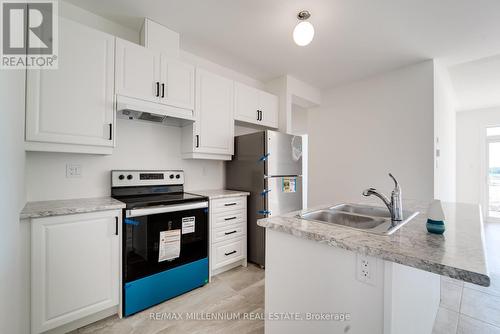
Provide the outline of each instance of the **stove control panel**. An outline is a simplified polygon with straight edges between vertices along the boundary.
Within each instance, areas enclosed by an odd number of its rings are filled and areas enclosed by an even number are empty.
[[[111,174],[112,187],[123,187],[140,186],[163,185],[180,185],[184,184],[184,172],[179,170],[165,170],[161,171],[143,170],[113,170]]]

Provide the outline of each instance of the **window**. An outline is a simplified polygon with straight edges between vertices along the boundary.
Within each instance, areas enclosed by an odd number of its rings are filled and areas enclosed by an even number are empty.
[[[486,155],[487,159],[486,164],[486,169],[487,181],[485,210],[486,208],[487,219],[491,221],[496,220],[500,220],[500,127],[488,127],[486,130]]]

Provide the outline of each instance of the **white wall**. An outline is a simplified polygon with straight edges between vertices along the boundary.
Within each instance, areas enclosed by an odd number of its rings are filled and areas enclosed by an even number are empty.
[[[491,126],[500,126],[500,107],[467,111],[462,111],[457,113],[457,169],[457,202],[461,202],[478,204],[482,204],[482,185],[485,185],[481,170],[484,157],[485,143],[484,145],[486,127]]]
[[[235,80],[256,88],[263,89],[264,85],[259,81],[223,66],[210,61],[180,49],[180,58],[184,61],[193,65],[201,67],[207,70],[233,80]]]
[[[323,93],[321,107],[309,110],[309,201],[310,205],[328,204],[343,201],[361,201],[362,191],[368,187],[375,187],[388,194],[394,186],[386,173],[392,172],[401,183],[404,198],[430,200],[433,196],[433,61],[426,61],[328,91]]]
[[[109,20],[64,1],[59,1],[59,14],[64,17],[95,29],[106,32],[117,37],[136,43],[140,44],[140,32],[129,28]],[[228,68],[192,54],[183,50],[179,50],[179,57],[183,60],[196,66],[200,66],[208,70],[231,79],[240,81],[244,83],[261,89],[264,85],[259,81],[239,73]]]
[[[23,334],[29,332],[29,271],[28,224],[19,222],[19,214],[25,203],[24,178],[25,155],[24,150],[24,84],[25,72],[21,70],[0,70],[0,164],[0,174],[2,178],[0,189],[0,210],[2,214],[0,234],[0,333],[10,333]]]
[[[164,126],[152,123],[132,122],[125,120],[119,119],[117,123],[117,146],[111,156],[83,155],[77,154],[28,152],[27,156],[26,179],[27,185],[27,197],[28,201],[101,196],[106,196],[110,194],[110,169],[183,169],[186,173],[186,190],[195,190],[224,187],[224,170],[222,161],[198,160],[181,160],[180,128]],[[134,42],[139,42],[139,32],[131,30],[66,2],[60,2],[61,10],[61,15],[94,28]],[[185,61],[231,79],[240,81],[258,88],[264,87],[261,82],[187,52],[180,50],[180,58]],[[66,179],[66,167],[68,163],[82,165],[83,171],[81,178]]]
[[[181,159],[181,128],[166,126],[155,123],[118,119],[117,130],[117,145],[112,155],[106,156],[75,154],[34,152],[27,153],[26,181],[28,186],[28,201],[101,196],[108,196],[110,192],[110,170],[115,169],[183,169],[186,173],[185,186],[187,190],[202,189],[215,189],[224,187],[223,166],[222,161],[198,160],[187,160]],[[66,178],[66,163],[81,164],[83,170],[81,178]]]
[[[434,198],[445,201],[456,202],[456,113],[455,98],[448,70],[442,66],[439,62],[434,62],[434,152],[439,151],[439,157],[435,153],[434,170]]]
[[[497,52],[495,55],[458,64],[450,67],[449,71],[453,85],[457,100],[457,110],[462,111],[466,111],[496,107],[500,105],[500,75],[500,56]]]
[[[291,133],[296,135],[300,135],[307,134],[308,132],[308,113],[307,109],[295,104],[292,104],[292,108],[291,129],[292,129]]]
[[[139,43],[139,32],[106,19],[67,2],[63,1],[59,1],[59,15],[69,19],[94,28],[95,29],[106,32],[110,34],[132,42]]]
[[[279,131],[285,133],[293,133],[292,127],[293,111],[293,105],[297,105],[304,108],[310,108],[319,106],[321,103],[321,91],[313,86],[311,85],[296,79],[288,75],[284,75],[266,83],[266,86],[269,91],[279,97]]]

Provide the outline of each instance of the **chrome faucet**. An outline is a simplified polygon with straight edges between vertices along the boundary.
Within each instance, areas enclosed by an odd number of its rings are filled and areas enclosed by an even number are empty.
[[[393,175],[391,173],[387,174],[392,178],[395,184],[395,188],[393,190],[391,194],[391,201],[386,196],[379,192],[374,188],[370,188],[363,191],[363,195],[366,196],[375,195],[383,201],[387,207],[390,213],[392,221],[403,221],[402,198],[401,189],[397,181]]]

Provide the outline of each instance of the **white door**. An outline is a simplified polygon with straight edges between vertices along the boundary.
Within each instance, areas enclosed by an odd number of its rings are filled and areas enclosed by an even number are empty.
[[[133,43],[123,40],[117,38],[116,43],[116,94],[152,102],[158,102],[161,91],[160,78],[160,54],[154,51]]]
[[[101,146],[113,146],[114,110],[113,112],[114,90],[114,37],[59,17],[60,30],[59,39],[59,68],[55,70],[27,70],[26,113],[26,141]]]
[[[32,297],[31,302],[32,332],[39,333],[93,314],[117,305],[119,301],[120,279],[119,275],[120,257],[119,253],[120,227],[118,223],[121,219],[119,211],[100,212],[34,219],[31,223],[32,232],[31,243],[31,275]]]
[[[196,74],[196,100],[195,115],[197,119],[195,126],[195,136],[194,140],[195,148],[195,152],[217,154],[233,154],[234,130],[234,117],[233,113],[234,99],[234,88],[233,81],[228,79],[211,73],[201,69],[197,69]]]
[[[278,128],[278,106],[279,104],[278,97],[272,94],[261,91],[260,94],[260,104],[262,112],[262,118],[261,116],[262,121],[261,123],[265,126],[273,128]]]
[[[259,104],[260,96],[260,91],[252,87],[239,83],[235,83],[235,120],[257,124],[261,123],[260,122],[260,108]]]
[[[161,82],[160,103],[170,105],[176,107],[192,110],[194,109],[194,87],[195,73],[194,66],[183,62],[162,56],[161,59]]]
[[[484,214],[488,221],[500,221],[500,127],[493,127],[491,128],[487,128],[486,147],[486,169],[485,171],[487,184],[485,197]]]

